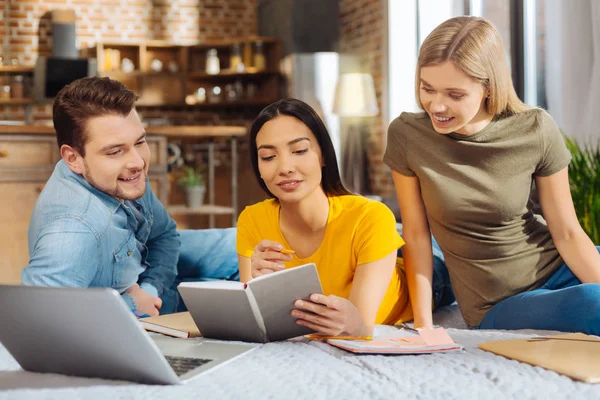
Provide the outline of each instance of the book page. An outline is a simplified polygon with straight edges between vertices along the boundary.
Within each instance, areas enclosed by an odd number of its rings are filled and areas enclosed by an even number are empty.
[[[225,340],[234,340],[263,343],[267,340],[262,324],[257,321],[246,290],[230,290],[231,286],[223,287],[219,285],[197,286],[179,285],[178,289],[197,326],[204,337]]]
[[[314,331],[296,323],[296,318],[292,317],[291,312],[294,308],[294,302],[299,299],[308,300],[310,295],[314,293],[323,294],[315,263],[312,263],[265,275],[248,282],[248,290],[252,292],[262,316],[269,340],[272,341],[283,340],[313,332]]]

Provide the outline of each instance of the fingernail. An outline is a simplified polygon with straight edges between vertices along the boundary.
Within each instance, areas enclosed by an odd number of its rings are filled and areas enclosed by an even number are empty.
[[[297,301],[296,301],[295,305],[298,307],[302,307],[304,303],[302,302],[304,301],[299,300]]]
[[[318,301],[318,295],[313,295],[315,294],[311,295],[310,299],[315,302]]]

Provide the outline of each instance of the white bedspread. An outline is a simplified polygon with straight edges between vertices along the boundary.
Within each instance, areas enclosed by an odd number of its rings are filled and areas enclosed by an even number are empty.
[[[0,399],[145,399],[302,399],[545,399],[600,399],[600,385],[585,384],[546,370],[503,358],[477,349],[477,345],[480,341],[523,337],[548,332],[524,331],[515,332],[497,331],[474,331],[449,327],[448,332],[455,341],[465,346],[465,353],[406,356],[357,356],[319,342],[298,343],[284,342],[267,344],[232,362],[200,376],[186,384],[177,386],[149,386],[123,382],[24,372],[0,344]],[[451,308],[439,314],[436,322],[446,326],[465,325]],[[383,334],[396,328],[379,326],[377,332]]]

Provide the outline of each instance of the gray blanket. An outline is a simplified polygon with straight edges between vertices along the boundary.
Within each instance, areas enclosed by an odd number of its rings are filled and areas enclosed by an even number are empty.
[[[522,337],[549,333],[536,331],[474,331],[465,329],[449,328],[448,332],[455,341],[465,346],[465,351],[461,353],[408,356],[357,356],[320,342],[283,342],[266,344],[242,357],[179,386],[148,386],[116,381],[70,377],[48,374],[37,374],[24,371],[0,344],[0,399],[146,399],[151,398],[172,399],[432,399],[600,399],[600,385],[584,384],[553,372],[500,357],[477,349],[477,345],[480,341]],[[445,326],[465,325],[456,310],[451,307],[437,315],[437,322]],[[378,326],[376,334],[390,333],[395,327]]]

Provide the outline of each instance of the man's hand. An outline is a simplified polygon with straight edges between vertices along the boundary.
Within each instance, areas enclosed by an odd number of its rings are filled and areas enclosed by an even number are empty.
[[[125,293],[129,294],[134,300],[137,306],[137,310],[136,314],[139,316],[146,314],[149,316],[159,316],[159,311],[162,305],[162,300],[158,297],[153,296],[141,288],[138,284],[134,284],[133,286],[128,289]]]

